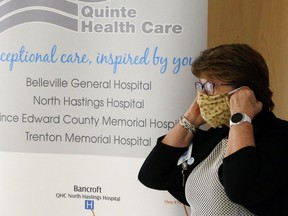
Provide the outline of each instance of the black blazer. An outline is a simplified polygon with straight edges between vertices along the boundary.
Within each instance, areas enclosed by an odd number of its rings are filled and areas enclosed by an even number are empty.
[[[269,111],[262,111],[252,121],[254,132],[256,147],[246,147],[223,159],[223,162],[218,171],[218,175],[228,197],[234,202],[242,205],[255,214],[262,216],[266,216],[276,215],[283,216],[288,215],[288,122],[275,117],[273,113]],[[182,185],[183,179],[182,170],[181,166],[177,166],[178,158],[188,149],[172,147],[161,143],[162,137],[157,140],[156,145],[148,156],[140,169],[138,177],[141,182],[148,187],[159,190],[166,190],[182,203],[188,205],[185,195],[185,189]],[[219,141],[227,136],[229,131],[228,127],[224,126],[221,128],[211,128],[207,131],[199,130],[193,139],[193,148],[192,155],[196,161],[190,166],[185,176],[187,178],[195,166],[205,159],[219,142]]]

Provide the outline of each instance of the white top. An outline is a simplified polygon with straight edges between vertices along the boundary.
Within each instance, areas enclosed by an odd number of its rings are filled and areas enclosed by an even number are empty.
[[[222,139],[224,140],[220,141],[207,158],[195,167],[189,176],[186,183],[185,190],[186,198],[190,206],[191,210],[190,216],[252,216],[255,215],[242,206],[237,204],[230,201],[225,192],[224,188],[220,182],[218,175],[218,168],[222,163],[225,151],[227,144],[227,139]]]

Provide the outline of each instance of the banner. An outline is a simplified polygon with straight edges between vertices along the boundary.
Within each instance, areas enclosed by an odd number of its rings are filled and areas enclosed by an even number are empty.
[[[157,138],[166,133],[177,123],[178,119],[187,109],[195,96],[194,83],[195,79],[190,72],[192,62],[207,45],[207,0],[162,1],[102,0],[0,0],[0,179],[0,215],[50,216],[55,215],[83,216],[118,215],[187,215],[189,210],[167,193],[148,189],[138,182],[137,176],[142,163],[155,144]]]

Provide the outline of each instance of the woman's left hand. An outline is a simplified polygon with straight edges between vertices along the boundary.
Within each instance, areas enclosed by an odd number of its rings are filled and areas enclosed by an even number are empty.
[[[233,114],[237,112],[241,112],[246,114],[252,119],[262,110],[263,104],[259,101],[256,98],[254,93],[249,87],[245,86],[244,86],[233,94],[230,98],[230,108],[231,114]]]

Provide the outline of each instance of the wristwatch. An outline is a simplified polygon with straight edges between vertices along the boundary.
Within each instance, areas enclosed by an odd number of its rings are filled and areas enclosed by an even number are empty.
[[[247,122],[251,123],[251,118],[247,115],[244,113],[236,112],[238,113],[235,113],[231,116],[230,121],[230,127],[235,125],[239,125],[245,122]]]

